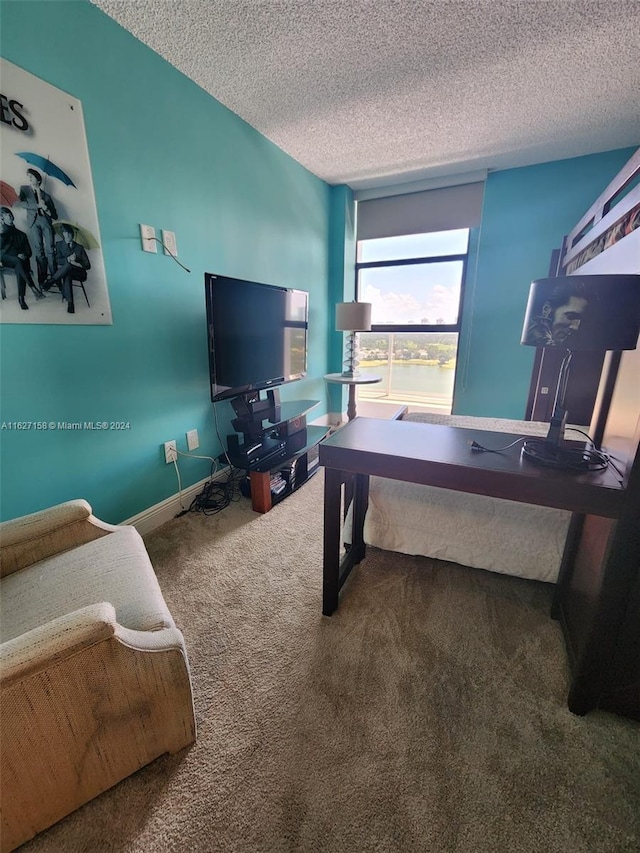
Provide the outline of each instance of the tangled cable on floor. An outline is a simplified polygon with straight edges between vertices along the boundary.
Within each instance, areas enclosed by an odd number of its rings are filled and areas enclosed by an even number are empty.
[[[188,508],[178,515],[182,515],[188,512],[199,512],[205,515],[212,515],[217,513],[228,506],[233,502],[237,502],[241,498],[240,483],[245,476],[244,471],[229,467],[226,479],[220,480],[211,480],[205,484],[202,490],[193,500]]]

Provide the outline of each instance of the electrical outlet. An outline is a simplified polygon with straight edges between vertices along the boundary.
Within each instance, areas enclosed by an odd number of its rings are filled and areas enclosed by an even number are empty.
[[[189,452],[199,448],[199,442],[198,433],[197,429],[194,429],[186,432],[187,445]]]
[[[175,439],[164,443],[165,462],[168,464],[172,463],[177,460],[177,448]]]
[[[140,224],[140,231],[142,250],[148,252],[157,253],[157,244],[155,241],[155,228],[151,226]]]
[[[164,248],[164,255],[171,255],[177,258],[177,245],[175,232],[164,230],[162,230],[162,240]]]

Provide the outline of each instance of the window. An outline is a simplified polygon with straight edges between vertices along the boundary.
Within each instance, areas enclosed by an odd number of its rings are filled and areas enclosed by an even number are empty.
[[[359,240],[357,246],[357,300],[372,303],[372,332],[360,334],[360,368],[363,372],[382,376],[382,383],[358,387],[358,399],[408,403],[414,408],[423,407],[446,413],[451,413],[470,229],[462,229]]]

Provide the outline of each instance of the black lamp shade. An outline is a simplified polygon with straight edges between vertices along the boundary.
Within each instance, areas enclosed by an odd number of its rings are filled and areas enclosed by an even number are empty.
[[[538,347],[555,347],[567,350],[628,350],[636,348],[640,329],[640,275],[607,275],[573,276],[539,279],[531,284],[521,340],[521,344]]]

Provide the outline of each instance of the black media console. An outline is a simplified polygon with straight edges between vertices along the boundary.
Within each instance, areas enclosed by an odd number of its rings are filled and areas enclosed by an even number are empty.
[[[253,510],[264,513],[307,481],[318,470],[319,444],[329,431],[329,427],[308,425],[306,416],[320,401],[308,400],[281,402],[277,388],[268,391],[266,399],[261,399],[258,392],[239,396],[230,400],[237,417],[231,422],[236,432],[227,436],[229,461],[236,467],[247,471],[247,477],[243,485],[243,492],[251,497]]]

